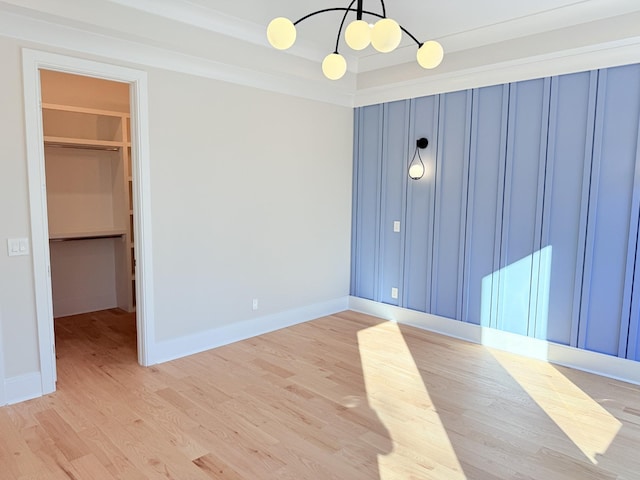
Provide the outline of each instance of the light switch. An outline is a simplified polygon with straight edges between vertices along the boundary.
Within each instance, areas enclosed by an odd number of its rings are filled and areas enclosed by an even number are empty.
[[[29,240],[26,238],[17,238],[13,239],[7,239],[8,249],[8,256],[22,256],[29,255]]]
[[[393,224],[393,231],[397,233],[400,232],[400,221],[394,221]]]

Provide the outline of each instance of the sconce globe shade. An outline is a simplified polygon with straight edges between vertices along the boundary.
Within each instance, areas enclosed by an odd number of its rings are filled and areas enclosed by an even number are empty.
[[[345,41],[350,48],[357,51],[365,49],[371,42],[371,27],[365,20],[355,20],[348,25],[345,31]]]
[[[417,163],[410,166],[408,174],[410,178],[416,180],[422,178],[425,172],[425,168],[422,164],[418,163]]]
[[[432,69],[437,67],[443,61],[444,52],[441,44],[435,41],[426,41],[418,50],[416,56],[418,64],[425,69]]]
[[[322,63],[322,70],[324,74],[328,79],[333,80],[337,80],[343,77],[346,72],[347,66],[345,58],[341,55],[337,53],[333,53],[326,56]]]
[[[392,51],[400,44],[402,37],[402,32],[400,26],[395,20],[389,18],[385,18],[376,22],[371,30],[371,43],[376,50],[382,53],[387,53]]]
[[[295,26],[289,19],[283,17],[279,17],[272,20],[269,24],[267,30],[267,37],[270,44],[275,48],[281,50],[285,50],[291,47],[295,42],[297,34]]]

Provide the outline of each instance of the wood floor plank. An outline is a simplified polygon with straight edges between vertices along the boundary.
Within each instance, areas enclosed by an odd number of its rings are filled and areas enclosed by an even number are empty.
[[[36,414],[36,417],[47,434],[56,441],[56,446],[63,454],[67,460],[72,461],[76,459],[89,454],[90,452],[85,443],[80,438],[70,425],[60,416],[56,410],[52,409]]]
[[[136,364],[135,316],[115,309],[56,319],[58,383],[56,394],[0,409],[0,479],[5,480],[115,479],[334,480],[515,479],[519,480],[640,479],[640,387],[518,356],[352,312],[343,312],[147,369]]]

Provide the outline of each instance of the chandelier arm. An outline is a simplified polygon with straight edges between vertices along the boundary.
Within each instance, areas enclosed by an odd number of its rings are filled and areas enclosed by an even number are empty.
[[[356,0],[352,0],[344,14],[337,34],[335,49],[334,53],[338,53],[339,42],[342,30],[348,14]],[[362,0],[358,0],[358,8],[356,11],[358,16],[361,17],[362,13],[361,4]]]
[[[342,7],[332,7],[334,8],[329,8],[323,9],[316,11],[310,13],[293,22],[294,26],[309,18],[319,14],[334,11],[352,11],[357,12],[357,10],[352,8]]]
[[[384,0],[381,0],[382,10],[383,19],[384,18],[386,18],[386,8],[384,2]]]
[[[334,11],[341,11],[348,12],[350,11],[357,12],[357,9],[350,8],[344,7],[335,7],[333,8],[329,8],[316,11],[306,15],[294,22],[294,26],[295,25],[313,16],[323,13]],[[401,25],[399,25],[400,29],[405,33],[420,47],[424,44],[421,42],[405,28]],[[377,17],[382,19],[386,18],[385,16],[374,12],[363,10],[362,14],[363,13]]]

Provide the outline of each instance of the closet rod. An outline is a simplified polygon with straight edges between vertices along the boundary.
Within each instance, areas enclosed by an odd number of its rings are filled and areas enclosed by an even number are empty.
[[[114,147],[94,145],[80,144],[65,144],[49,142],[45,142],[45,146],[49,147],[64,148],[74,149],[91,150],[108,151],[112,151],[116,152],[120,150],[120,147]]]
[[[51,242],[65,242],[70,241],[91,240],[98,239],[121,238],[125,234],[110,234],[108,235],[82,236],[78,237],[71,237],[55,238],[48,240]]]

